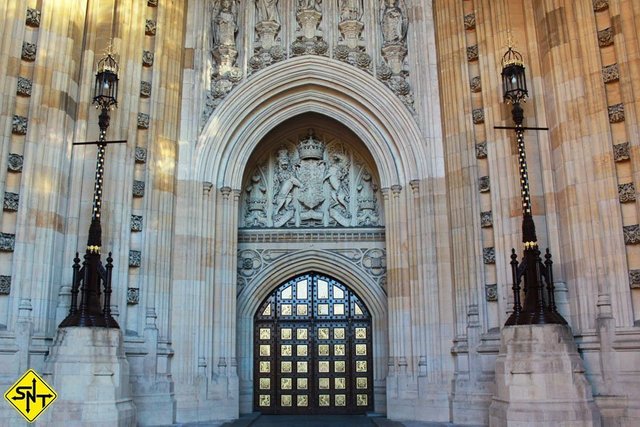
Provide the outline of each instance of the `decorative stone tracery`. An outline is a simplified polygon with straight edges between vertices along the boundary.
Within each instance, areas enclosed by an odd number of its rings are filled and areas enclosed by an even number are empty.
[[[252,171],[243,189],[242,226],[247,228],[266,227],[335,227],[378,226],[381,222],[379,210],[378,185],[372,174],[357,155],[340,142],[334,142],[327,144],[310,129],[308,135],[294,144],[284,144],[271,154],[267,160]]]

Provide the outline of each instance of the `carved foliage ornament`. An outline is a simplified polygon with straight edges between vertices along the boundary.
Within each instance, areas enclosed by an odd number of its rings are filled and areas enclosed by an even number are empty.
[[[626,142],[622,143],[613,145],[614,157],[614,162],[618,162],[631,159],[630,158],[630,146],[629,142]]]
[[[616,63],[609,65],[602,68],[602,74],[604,83],[608,83],[613,82],[619,80],[619,69],[617,63]]]
[[[39,27],[40,25],[41,15],[41,11],[37,9],[29,8],[27,8],[26,19],[26,23],[28,26],[35,27]]]
[[[290,143],[284,144],[269,156],[265,163],[254,169],[243,187],[241,224],[245,227],[266,227],[270,228],[291,227],[332,227],[377,226],[381,224],[378,196],[378,185],[376,180],[360,158],[341,143],[336,141],[326,144],[310,130],[308,135],[294,144]]]
[[[20,135],[24,135],[27,133],[28,125],[28,118],[23,116],[15,115],[14,114],[12,121],[12,133],[15,134]]]
[[[609,5],[609,1],[607,0],[593,0],[593,7],[594,11],[602,11],[607,9]]]
[[[608,111],[609,119],[610,123],[617,123],[621,122],[625,120],[625,117],[624,104],[620,103],[608,107]]]
[[[623,232],[625,244],[632,245],[640,243],[640,227],[637,223],[636,225],[623,226]]]
[[[11,290],[11,276],[4,275],[0,275],[0,295],[9,295]]]
[[[598,31],[598,38],[599,46],[601,47],[605,47],[610,45],[613,44],[613,35],[614,37],[613,29],[610,27],[605,29]]]
[[[36,44],[27,42],[25,41],[22,46],[22,51],[21,58],[26,61],[35,61],[37,48]]]
[[[18,77],[17,92],[17,94],[24,96],[31,96],[32,88],[32,81],[26,78],[22,77]]]

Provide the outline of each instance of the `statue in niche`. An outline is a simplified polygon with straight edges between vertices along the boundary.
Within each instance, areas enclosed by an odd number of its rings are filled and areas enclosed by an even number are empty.
[[[314,10],[320,12],[321,10],[321,1],[323,0],[298,0],[298,11],[310,10]]]
[[[378,225],[379,218],[377,212],[377,206],[376,208],[377,201],[375,193],[378,189],[377,185],[372,180],[371,174],[366,171],[363,172],[360,183],[357,187],[358,194],[357,198],[358,204],[358,213],[357,217],[358,221],[358,225],[365,226],[373,226]]]
[[[257,171],[252,175],[250,185],[245,190],[247,194],[247,212],[245,216],[245,225],[248,227],[263,227],[267,225],[266,204],[266,192],[267,188],[261,183],[262,177],[259,171]]]
[[[214,47],[225,46],[235,47],[235,35],[238,29],[236,24],[237,16],[237,6],[235,0],[216,0],[213,9],[213,37]]]
[[[383,5],[384,7],[381,14],[381,28],[385,47],[386,45],[403,45],[406,36],[407,26],[407,19],[399,5],[399,0],[383,0]]]
[[[359,21],[361,19],[363,12],[363,7],[362,0],[339,0],[340,16],[340,22],[344,21],[353,20]]]
[[[280,24],[280,19],[277,7],[278,0],[256,0],[257,14],[257,22],[270,21]]]
[[[346,156],[340,153],[333,153],[331,156],[331,163],[327,170],[324,180],[329,182],[331,190],[331,199],[329,211],[330,216],[339,224],[343,226],[350,226],[349,203],[348,189],[344,188],[348,185],[344,179],[347,178],[349,170],[349,162]]]
[[[290,163],[289,152],[285,147],[278,150],[277,161],[277,169],[275,173],[275,178],[274,185],[275,189],[273,202],[274,206],[273,216],[274,226],[278,227],[282,226],[291,220],[294,215],[294,206],[291,205],[294,198],[293,191],[295,187],[302,187],[302,184],[295,175]]]

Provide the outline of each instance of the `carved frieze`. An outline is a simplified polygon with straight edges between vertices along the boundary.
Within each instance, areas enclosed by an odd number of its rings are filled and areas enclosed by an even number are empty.
[[[14,251],[15,241],[15,234],[7,233],[0,232],[0,251],[7,252],[12,252]]]
[[[0,295],[9,295],[11,290],[11,276],[4,275],[0,275]]]
[[[32,81],[29,79],[22,77],[18,77],[17,89],[17,93],[18,95],[27,96],[31,96],[32,88]]]
[[[623,226],[623,231],[625,244],[630,245],[634,245],[640,243],[640,225],[636,224],[635,225]]]
[[[487,248],[483,248],[483,260],[484,264],[495,264],[495,248],[493,247],[489,247]]]
[[[481,213],[481,227],[484,228],[492,227],[493,224],[492,211],[484,211],[482,212]]]
[[[467,53],[467,58],[469,62],[473,61],[478,60],[479,54],[478,49],[478,45],[475,45],[467,47],[466,51]]]
[[[618,189],[619,199],[621,203],[632,202],[636,200],[636,192],[635,188],[634,183],[630,182],[632,183],[627,183],[618,185]]]
[[[12,133],[15,134],[20,135],[24,135],[27,133],[28,125],[28,118],[23,116],[15,115],[14,115],[12,119]]]
[[[481,108],[477,108],[472,110],[472,115],[473,123],[476,124],[480,124],[484,123],[484,110]]]
[[[147,157],[147,149],[143,147],[136,147],[135,150],[135,162],[138,163],[142,163],[140,164],[146,163]]]
[[[143,217],[140,215],[131,215],[130,226],[131,231],[137,232],[142,231],[143,223]]]
[[[18,210],[19,200],[19,194],[17,193],[9,192],[5,192],[4,197],[3,209],[6,211],[16,211]]]
[[[635,289],[640,288],[640,272],[639,268],[634,270],[629,270],[629,279],[630,287]]]
[[[337,140],[327,144],[311,130],[308,135],[295,143],[283,144],[250,174],[243,188],[241,225],[248,228],[261,227],[332,227],[379,226],[381,221],[379,206],[378,184],[359,156]]]
[[[625,117],[624,104],[620,103],[616,104],[615,104],[608,107],[608,111],[609,119],[610,123],[616,123],[621,122],[625,120]]]
[[[617,162],[628,160],[630,159],[630,145],[628,141],[623,143],[613,145],[614,157],[614,161]]]
[[[156,35],[156,29],[157,31],[156,25],[156,21],[152,19],[146,19],[145,24],[145,34],[153,36]]]
[[[475,29],[476,25],[476,21],[475,14],[471,13],[464,16],[464,24],[465,30],[470,30]]]
[[[153,65],[154,61],[154,53],[150,51],[146,50],[144,50],[142,56],[142,62],[143,66],[147,67],[151,67]]]
[[[481,90],[481,77],[479,76],[474,76],[470,81],[470,88],[472,92],[480,92]]]
[[[137,250],[130,250],[129,253],[129,267],[140,267],[141,265],[141,251]]]
[[[619,80],[619,70],[618,65],[619,64],[615,63],[610,65],[602,67],[602,75],[604,83],[609,83],[614,82]]]
[[[486,284],[485,287],[485,297],[487,302],[494,302],[498,301],[497,288],[497,284]]]
[[[158,5],[158,0],[148,0],[147,3],[149,7],[157,7]]]
[[[27,42],[25,41],[22,45],[22,49],[21,58],[26,61],[35,61],[37,48],[36,44]]]
[[[140,95],[143,97],[150,97],[152,87],[151,82],[145,81],[141,81],[140,90]]]
[[[41,11],[37,9],[31,8],[27,8],[26,19],[26,25],[30,26],[31,27],[39,27],[40,25],[41,15]]]
[[[137,127],[140,129],[148,129],[149,127],[149,122],[150,118],[148,114],[144,113],[138,113],[137,118]]]
[[[597,35],[598,37],[599,46],[601,47],[605,47],[610,45],[613,44],[613,38],[614,34],[613,29],[612,27],[608,27],[608,28],[598,31]]]
[[[130,305],[134,305],[139,304],[139,288],[128,288],[127,291],[127,304]]]
[[[11,172],[21,172],[23,167],[23,156],[19,154],[11,153],[10,153],[8,157],[8,170]]]
[[[143,197],[145,192],[145,181],[135,180],[133,182],[133,196],[136,197]]]
[[[609,5],[609,1],[607,0],[592,0],[593,2],[593,10],[597,12],[602,11],[607,9]]]
[[[487,142],[485,141],[481,141],[483,142],[476,143],[475,146],[476,158],[479,159],[483,159],[487,157],[488,155],[487,146]]]
[[[479,178],[479,182],[478,184],[480,193],[481,192],[489,192],[490,190],[490,177],[488,176],[483,176]]]

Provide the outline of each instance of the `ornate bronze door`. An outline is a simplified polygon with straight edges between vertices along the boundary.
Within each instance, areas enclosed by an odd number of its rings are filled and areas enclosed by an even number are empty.
[[[317,413],[321,414],[362,413],[373,410],[371,338],[371,320],[368,310],[362,302],[349,288],[333,279],[316,273],[310,273],[292,279],[280,286],[262,303],[255,316],[254,365],[254,409],[267,414],[299,414]]]

